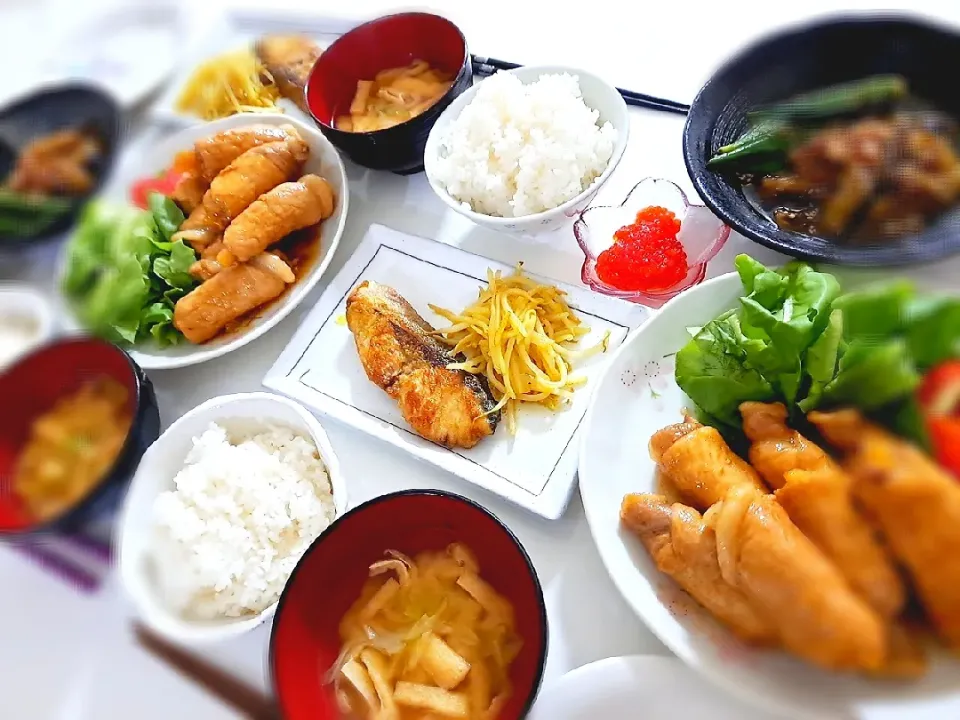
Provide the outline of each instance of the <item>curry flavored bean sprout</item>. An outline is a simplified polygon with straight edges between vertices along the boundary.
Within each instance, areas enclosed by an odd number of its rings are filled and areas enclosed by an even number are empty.
[[[587,378],[572,371],[572,362],[607,350],[609,331],[599,344],[583,349],[571,347],[589,334],[590,328],[582,324],[565,299],[565,293],[555,287],[540,284],[524,275],[521,263],[512,275],[504,278],[500,271],[487,270],[488,287],[480,291],[477,301],[459,314],[430,304],[432,310],[449,321],[451,326],[436,331],[456,354],[461,354],[467,359],[447,367],[485,376],[498,402],[492,412],[504,409],[510,434],[516,433],[518,407],[521,402],[540,404],[554,411],[572,400],[575,389],[585,384]]]
[[[273,79],[250,49],[229,52],[206,61],[193,72],[177,101],[177,109],[182,112],[190,112],[208,121],[246,112],[278,112],[277,102],[280,98],[280,92]]]

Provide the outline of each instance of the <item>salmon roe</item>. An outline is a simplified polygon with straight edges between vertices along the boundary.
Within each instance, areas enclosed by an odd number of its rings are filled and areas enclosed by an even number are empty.
[[[678,237],[681,224],[674,213],[664,207],[653,206],[642,209],[638,212],[634,223],[620,228],[614,234],[614,244],[599,255],[597,262],[597,272],[600,279],[607,284],[620,290],[649,292],[666,290],[683,280],[688,271],[688,261],[686,253]]]

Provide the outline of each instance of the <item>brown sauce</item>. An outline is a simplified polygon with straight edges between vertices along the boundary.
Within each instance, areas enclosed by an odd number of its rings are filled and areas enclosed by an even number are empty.
[[[267,312],[273,305],[281,301],[312,271],[319,256],[322,245],[322,236],[323,222],[316,225],[295,231],[268,249],[283,258],[295,273],[296,281],[288,285],[279,296],[232,321],[211,340],[215,340],[244,331]]]

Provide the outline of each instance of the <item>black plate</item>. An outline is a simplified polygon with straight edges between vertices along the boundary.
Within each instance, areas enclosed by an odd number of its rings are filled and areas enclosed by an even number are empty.
[[[755,106],[838,83],[877,74],[897,73],[907,77],[911,93],[960,119],[960,96],[948,72],[960,62],[960,34],[913,18],[890,16],[870,19],[842,17],[798,27],[769,38],[740,53],[717,71],[694,99],[684,128],[683,147],[684,161],[695,188],[705,204],[736,231],[764,245],[790,255],[840,264],[866,266],[911,264],[934,260],[960,251],[960,207],[946,213],[920,233],[877,244],[842,245],[832,240],[782,230],[749,203],[740,187],[706,167],[707,159],[721,146],[733,141],[745,129],[745,112]]]
[[[57,131],[72,128],[85,129],[100,141],[103,151],[90,167],[96,180],[93,189],[86,195],[72,200],[70,209],[52,225],[40,233],[28,237],[0,235],[0,249],[8,247],[32,243],[57,236],[72,225],[85,202],[101,188],[114,162],[120,133],[121,112],[115,101],[103,91],[84,84],[73,83],[44,88],[0,110],[0,184],[4,181],[12,168],[18,150],[33,139]]]

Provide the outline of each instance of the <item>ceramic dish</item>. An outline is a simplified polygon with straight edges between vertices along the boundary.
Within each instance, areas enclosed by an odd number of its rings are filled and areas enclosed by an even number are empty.
[[[671,300],[620,347],[595,389],[581,441],[579,480],[586,517],[601,557],[617,589],[654,634],[683,661],[728,692],[769,711],[807,720],[878,720],[895,717],[944,718],[960,714],[960,663],[945,656],[932,657],[928,675],[916,682],[871,681],[854,676],[820,670],[780,652],[748,649],[656,568],[639,541],[621,529],[619,518],[621,500],[626,493],[658,493],[657,470],[649,455],[647,441],[655,431],[682,420],[682,410],[691,403],[674,382],[674,355],[690,338],[687,328],[700,327],[725,310],[736,307],[744,290],[736,273],[712,279]],[[844,287],[855,287],[855,283],[840,279]]]
[[[511,437],[505,426],[470,449],[449,449],[425,440],[410,428],[395,401],[368,378],[358,356],[355,340],[345,320],[346,296],[362,281],[368,280],[394,287],[434,328],[450,324],[428,308],[430,303],[458,312],[477,299],[478,289],[486,286],[488,268],[508,275],[515,269],[447,245],[373,225],[354,254],[334,278],[264,380],[265,386],[294,398],[320,412],[465,479],[547,518],[557,519],[562,513],[574,488],[578,430],[593,383],[608,357],[601,353],[575,362],[575,370],[586,375],[587,383],[575,391],[571,405],[556,413],[528,403],[518,411],[517,436]],[[579,288],[540,279],[567,292],[566,300],[591,330],[575,347],[586,348],[600,342],[608,330],[611,350],[648,315],[648,310]]]
[[[114,508],[120,492],[133,475],[146,449],[158,437],[160,425],[158,406],[151,382],[125,352],[105,342],[91,339],[65,339],[45,345],[23,357],[0,375],[0,394],[5,408],[0,415],[0,478],[13,477],[13,465],[34,421],[62,398],[78,390],[88,379],[106,376],[120,384],[127,392],[127,400],[132,421],[123,446],[113,463],[90,490],[85,493],[66,511],[46,521],[37,522],[26,513],[20,500],[13,494],[11,483],[0,483],[0,537],[14,537],[23,534],[75,529]]]
[[[527,720],[636,720],[638,706],[643,708],[643,720],[671,720],[700,717],[715,720],[777,720],[772,716],[766,715],[721,693],[707,684],[675,658],[655,656],[629,656],[603,659],[578,668],[545,685]]]
[[[151,105],[150,112],[154,119],[166,125],[181,127],[204,122],[200,117],[180,111],[177,107],[178,99],[191,76],[200,64],[223,53],[252,47],[255,42],[265,34],[302,34],[312,39],[322,48],[326,48],[339,37],[356,25],[356,21],[333,17],[318,16],[315,10],[300,12],[272,7],[225,7],[216,9],[214,17],[206,21],[208,27],[189,40],[181,55],[172,79],[158,100]],[[303,122],[312,124],[312,119],[291,101],[283,98],[276,103],[283,113]]]
[[[42,64],[40,71],[51,79],[60,80],[66,78],[93,83],[111,93],[125,110],[135,106],[161,86],[176,65],[179,44],[186,30],[180,8],[176,3],[162,1],[120,7],[86,19],[82,26],[74,29],[58,45],[58,50]]]
[[[693,185],[707,206],[736,231],[757,242],[784,253],[844,265],[900,265],[934,260],[960,251],[960,206],[954,206],[920,233],[880,243],[845,244],[819,237],[783,230],[751,204],[738,184],[707,168],[706,163],[717,149],[733,141],[744,130],[746,112],[757,105],[785,99],[799,93],[878,74],[895,73],[905,76],[913,93],[955,117],[960,117],[960,102],[950,86],[942,83],[938,68],[948,66],[960,52],[960,33],[913,18],[882,16],[822,20],[773,35],[737,54],[714,74],[692,102],[683,133],[683,155]]]
[[[52,338],[55,332],[56,324],[51,306],[44,296],[28,285],[10,283],[6,284],[0,283],[0,328],[3,346],[0,350],[0,371],[4,370],[24,355]]]
[[[273,328],[294,309],[320,280],[333,257],[344,229],[349,203],[349,189],[343,164],[335,149],[318,130],[288,116],[277,114],[242,114],[182,130],[157,147],[139,168],[140,177],[152,177],[167,170],[178,152],[192,148],[195,141],[228,129],[254,124],[293,125],[310,147],[311,152],[303,171],[319,174],[329,182],[336,196],[336,207],[333,215],[324,221],[321,227],[320,248],[309,272],[272,303],[238,331],[216,337],[200,346],[184,342],[165,349],[145,342],[131,348],[131,354],[140,366],[146,369],[162,369],[183,367],[200,363],[222,356],[253,341]],[[67,261],[65,251],[61,260],[61,278]],[[79,325],[74,317],[74,329]]]
[[[619,163],[627,144],[630,128],[629,115],[626,104],[616,89],[595,75],[582,70],[561,66],[527,66],[508,71],[528,85],[546,74],[568,73],[578,77],[583,101],[589,107],[599,112],[598,123],[610,122],[618,133],[612,156],[604,172],[579,195],[551,210],[515,218],[496,217],[475,212],[453,198],[440,184],[436,177],[435,163],[441,148],[441,136],[449,125],[476,96],[480,83],[476,84],[457,98],[444,112],[434,126],[427,141],[424,158],[426,172],[431,188],[448,207],[481,227],[509,234],[526,239],[547,241],[549,234],[572,224],[577,215],[587,207],[600,188],[610,177]]]
[[[646,178],[633,187],[619,206],[593,206],[581,213],[574,225],[574,234],[585,258],[581,271],[581,280],[595,291],[657,309],[669,299],[701,282],[705,278],[708,264],[722,248],[731,230],[703,205],[691,204],[683,191],[673,183],[665,179]],[[688,264],[687,272],[681,281],[671,287],[655,292],[627,291],[610,286],[601,279],[597,270],[598,256],[613,244],[615,232],[621,227],[634,223],[638,211],[651,206],[660,206],[672,211],[681,223],[678,239],[686,253]]]
[[[221,423],[227,430],[255,431],[268,422],[290,427],[310,438],[317,447],[320,458],[325,465],[332,489],[337,518],[347,509],[347,491],[336,456],[323,428],[313,415],[292,401],[265,392],[222,396],[204,403],[188,412],[171,425],[147,451],[128,492],[117,527],[119,547],[119,571],[124,588],[131,598],[142,621],[155,632],[174,641],[191,642],[213,642],[243,634],[270,618],[276,609],[276,602],[257,615],[208,621],[184,619],[165,605],[156,584],[151,553],[154,502],[160,493],[174,488],[174,480],[196,438],[213,422]]]
[[[446,107],[469,87],[472,81],[472,63],[463,33],[450,20],[428,13],[412,12],[385,16],[356,27],[331,44],[314,65],[307,87],[307,98],[311,112],[321,131],[351,160],[365,167],[407,174],[423,171],[424,149],[430,131]],[[451,87],[434,104],[419,115],[398,125],[373,132],[347,132],[334,126],[334,117],[348,107],[356,94],[358,81],[372,79],[382,70],[406,66],[416,59],[423,60],[453,78]]]
[[[425,490],[407,490],[377,497],[351,510],[336,522],[312,545],[295,569],[280,600],[270,642],[270,664],[273,683],[283,717],[289,720],[336,720],[342,716],[333,697],[332,686],[321,683],[325,671],[339,655],[341,644],[338,629],[340,619],[357,597],[367,577],[369,564],[383,558],[385,550],[392,549],[411,556],[426,551],[440,551],[452,543],[462,543],[476,555],[481,577],[512,604],[517,631],[524,643],[510,670],[513,692],[500,717],[504,720],[524,718],[537,695],[546,662],[548,643],[548,627],[543,591],[531,561],[519,541],[501,521],[477,503],[453,493]]]
[[[12,104],[0,109],[0,184],[4,181],[14,168],[18,152],[32,141],[55,132],[72,129],[82,130],[97,140],[100,147],[99,154],[87,165],[93,180],[92,187],[81,195],[67,198],[70,206],[40,230],[13,234],[0,230],[0,248],[20,246],[57,237],[73,224],[85,202],[103,187],[113,167],[120,138],[121,124],[120,108],[110,95],[92,85],[80,83],[57,83],[21,96]]]

